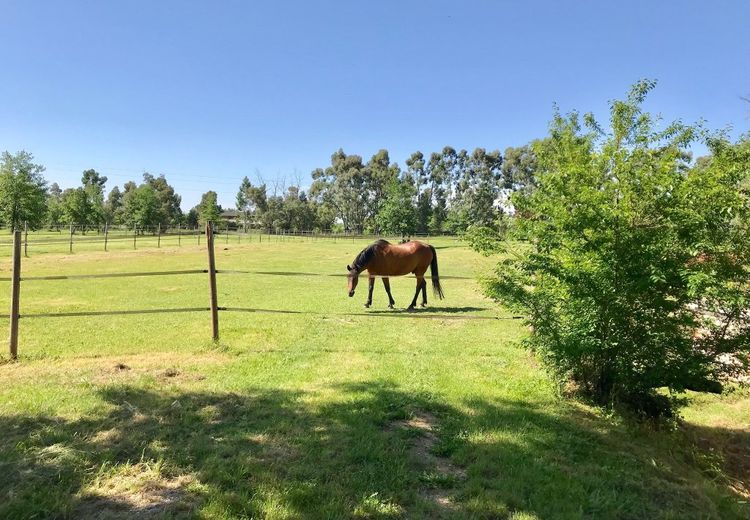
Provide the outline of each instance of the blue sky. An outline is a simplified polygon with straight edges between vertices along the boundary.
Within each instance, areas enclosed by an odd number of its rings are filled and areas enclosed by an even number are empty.
[[[706,120],[710,128],[731,128],[734,136],[750,130],[750,105],[739,98],[750,95],[750,1],[599,2],[590,1],[309,1],[240,2],[134,1],[26,1],[0,1],[0,150],[28,150],[47,168],[46,177],[66,188],[79,184],[82,169],[94,168],[110,177],[108,187],[141,177],[141,172],[164,173],[182,196],[185,210],[197,203],[201,193],[214,188],[222,204],[230,207],[242,176],[308,181],[311,169],[328,164],[331,153],[339,148],[368,157],[384,147],[401,166],[412,151],[431,152],[443,147],[505,149],[544,135],[555,103],[564,111],[579,109],[606,117],[607,101],[623,95],[631,83],[644,76],[660,81],[646,107],[669,119]]]

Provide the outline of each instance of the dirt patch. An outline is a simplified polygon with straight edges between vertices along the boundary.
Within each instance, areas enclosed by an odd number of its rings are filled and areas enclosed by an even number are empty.
[[[157,377],[170,367],[181,371],[181,380],[204,380],[206,376],[196,373],[208,366],[220,366],[230,362],[232,358],[222,353],[193,353],[153,352],[155,353],[125,354],[102,356],[87,356],[64,358],[44,358],[14,363],[0,364],[0,379],[20,383],[32,381],[49,380],[61,384],[73,381],[77,382],[86,381],[95,384],[103,384],[120,381],[124,378],[135,378],[149,373]]]
[[[412,440],[410,451],[412,458],[428,470],[425,474],[426,486],[420,491],[420,495],[425,501],[433,503],[440,510],[452,511],[456,509],[450,491],[442,488],[452,482],[464,480],[466,476],[466,470],[452,463],[449,459],[435,455],[433,451],[438,439],[436,433],[438,429],[438,421],[436,417],[428,412],[421,411],[413,414],[409,419],[394,421],[390,426],[390,430],[410,430],[420,434]]]
[[[74,511],[72,517],[103,520],[134,518],[144,519],[163,518],[187,518],[192,516],[200,501],[198,497],[187,489],[195,480],[189,475],[167,478],[159,475],[157,471],[145,464],[137,464],[118,472],[113,473],[106,478],[97,481],[95,487],[82,497]]]
[[[119,442],[121,438],[121,434],[120,430],[116,428],[114,428],[107,430],[103,430],[96,433],[91,437],[91,441],[99,445],[108,446],[114,445],[115,443]]]
[[[164,377],[168,378],[172,378],[177,376],[181,374],[181,371],[178,369],[173,367],[165,370],[162,374]]]

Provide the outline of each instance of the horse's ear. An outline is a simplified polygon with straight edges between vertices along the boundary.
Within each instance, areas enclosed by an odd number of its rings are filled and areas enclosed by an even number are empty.
[[[347,271],[351,271],[351,268],[348,264],[346,267]]]

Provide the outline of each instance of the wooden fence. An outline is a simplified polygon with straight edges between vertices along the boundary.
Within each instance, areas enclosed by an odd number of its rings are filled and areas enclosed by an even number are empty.
[[[234,270],[216,270],[215,245],[216,236],[212,224],[208,223],[205,229],[207,256],[207,267],[199,269],[160,271],[57,275],[22,277],[22,258],[25,244],[22,240],[22,231],[16,230],[13,234],[12,272],[11,277],[0,281],[11,281],[11,293],[9,349],[11,359],[17,359],[18,351],[19,326],[22,319],[149,314],[193,312],[210,312],[212,339],[217,342],[219,338],[219,311],[228,311],[248,313],[304,314],[309,315],[331,316],[331,313],[275,309],[229,307],[220,307],[218,303],[216,274],[241,275],[301,276],[306,277],[318,276],[333,277],[348,276],[344,274],[300,272]],[[115,310],[101,310],[25,314],[21,314],[21,290],[23,281],[39,281],[159,276],[180,276],[194,274],[208,274],[208,307],[188,307],[157,309]],[[457,315],[433,313],[425,314],[403,314],[399,313],[379,314],[361,312],[359,313],[339,313],[335,316],[353,316],[370,317],[441,319],[464,320],[493,320],[520,319],[520,316],[491,316]],[[471,280],[471,277],[440,275],[441,279]]]
[[[219,338],[218,311],[218,305],[214,246],[215,236],[210,221],[206,226],[205,232],[208,256],[208,269],[137,272],[96,274],[39,276],[33,277],[21,277],[21,260],[23,247],[21,237],[22,231],[18,230],[14,231],[13,236],[12,271],[10,280],[11,284],[11,295],[9,349],[11,359],[17,359],[18,349],[19,326],[21,318],[39,318],[85,316],[122,315],[135,314],[210,311],[212,334],[212,339],[217,342]],[[20,307],[21,282],[27,280],[32,281],[60,280],[125,277],[161,276],[199,274],[208,274],[209,296],[209,307],[203,307],[137,310],[100,311],[50,313],[41,313],[25,315],[21,314]]]

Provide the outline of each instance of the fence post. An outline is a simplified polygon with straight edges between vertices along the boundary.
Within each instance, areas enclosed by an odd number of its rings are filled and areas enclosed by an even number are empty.
[[[20,282],[21,260],[21,230],[15,230],[13,240],[12,280],[11,297],[9,345],[10,356],[13,360],[17,359],[18,332],[19,327],[20,303]]]
[[[181,246],[181,224],[178,224],[178,246]]]
[[[108,240],[108,231],[109,223],[107,222],[105,223],[104,232],[104,251],[107,252]]]
[[[28,243],[28,223],[26,220],[24,223],[24,257],[28,257],[28,251],[27,253]]]
[[[136,249],[137,231],[137,224],[135,224],[134,227],[134,235],[133,246],[134,250]]]
[[[72,253],[73,251],[73,238],[74,228],[73,224],[70,224],[70,229],[69,234],[70,232],[69,243],[69,253]]]
[[[197,232],[198,244],[199,245],[200,245],[200,241],[201,233],[200,227],[196,227]]]
[[[160,248],[161,228],[161,225],[162,224],[158,223],[157,232],[157,248]]]
[[[214,249],[214,238],[212,224],[209,220],[206,225],[206,235],[209,269],[208,267],[209,278],[210,300],[210,306],[212,326],[212,337],[213,341],[218,341],[219,337],[218,312],[215,260]]]

